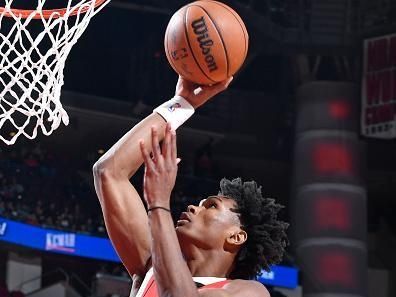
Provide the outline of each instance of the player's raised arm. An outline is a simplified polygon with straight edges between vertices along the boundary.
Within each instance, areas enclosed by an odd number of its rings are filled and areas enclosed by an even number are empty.
[[[143,140],[151,148],[151,127],[155,126],[158,132],[159,141],[163,139],[167,120],[175,129],[193,113],[194,109],[203,104],[213,96],[227,88],[232,78],[212,86],[198,86],[179,77],[176,89],[176,97],[157,108],[155,112],[144,119],[123,136],[118,142],[97,161],[93,168],[95,187],[102,209],[108,234],[120,258],[130,274],[144,275],[147,269],[147,263],[150,258],[150,246],[148,220],[144,206],[139,195],[129,180],[135,173],[143,162],[139,146],[139,140]]]
[[[97,161],[93,168],[95,188],[100,202],[108,234],[118,254],[126,268],[131,275],[136,274],[144,276],[146,269],[146,264],[150,256],[150,243],[148,233],[148,227],[146,211],[139,195],[129,180],[131,176],[135,173],[142,163],[142,159],[140,155],[138,139],[144,139],[150,143],[149,135],[150,127],[153,125],[157,126],[161,138],[166,122],[158,113],[153,113],[134,127],[128,132],[107,152]]]

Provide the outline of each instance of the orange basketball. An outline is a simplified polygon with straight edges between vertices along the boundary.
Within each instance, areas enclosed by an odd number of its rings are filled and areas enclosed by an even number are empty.
[[[164,44],[167,57],[170,64],[175,71],[184,78],[199,84],[213,84],[221,81],[235,74],[242,65],[246,57],[248,50],[248,34],[245,26],[242,20],[235,11],[223,3],[216,1],[209,1],[195,1],[179,9],[172,17],[166,29]]]

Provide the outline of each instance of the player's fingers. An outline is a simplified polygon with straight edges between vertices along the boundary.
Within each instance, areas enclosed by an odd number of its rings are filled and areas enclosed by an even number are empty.
[[[182,87],[188,90],[192,90],[197,87],[198,84],[195,83],[188,80],[184,78],[179,75],[178,81],[177,84],[178,87]]]
[[[162,154],[165,160],[169,160],[171,156],[171,126],[168,122],[165,129],[165,135],[164,140],[162,144]]]
[[[216,94],[228,88],[228,87],[232,81],[233,80],[233,76],[231,76],[231,77],[216,84],[211,86],[203,86],[204,89],[209,92],[213,94]]]
[[[139,140],[140,148],[145,165],[147,171],[151,171],[155,169],[155,165],[145,145],[144,140]]]
[[[198,87],[200,88],[195,89],[194,94],[199,97],[204,98],[204,102],[226,89],[229,85],[233,79],[233,77],[231,77],[221,82],[217,83],[213,85],[205,85]]]
[[[161,162],[162,158],[159,141],[157,128],[154,126],[151,127],[152,145],[152,151],[155,163],[156,162]]]
[[[176,164],[177,164],[177,145],[176,132],[177,131],[173,130],[171,132],[171,158],[173,163]]]

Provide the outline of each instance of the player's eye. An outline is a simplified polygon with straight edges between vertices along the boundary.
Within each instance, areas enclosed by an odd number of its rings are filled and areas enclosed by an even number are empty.
[[[208,208],[217,208],[217,204],[215,202],[211,202],[210,204],[209,202]]]

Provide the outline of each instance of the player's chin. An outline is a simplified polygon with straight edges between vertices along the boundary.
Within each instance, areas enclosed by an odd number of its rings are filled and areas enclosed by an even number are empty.
[[[184,234],[185,235],[191,231],[191,229],[189,225],[190,224],[181,224],[177,222],[175,228],[176,233],[180,234]]]
[[[188,228],[184,225],[178,225],[176,224],[175,228],[176,232],[183,232],[184,229],[184,231]]]
[[[190,237],[189,235],[188,228],[187,228],[184,226],[176,226],[175,228],[176,236],[177,236],[179,241],[183,241]]]

